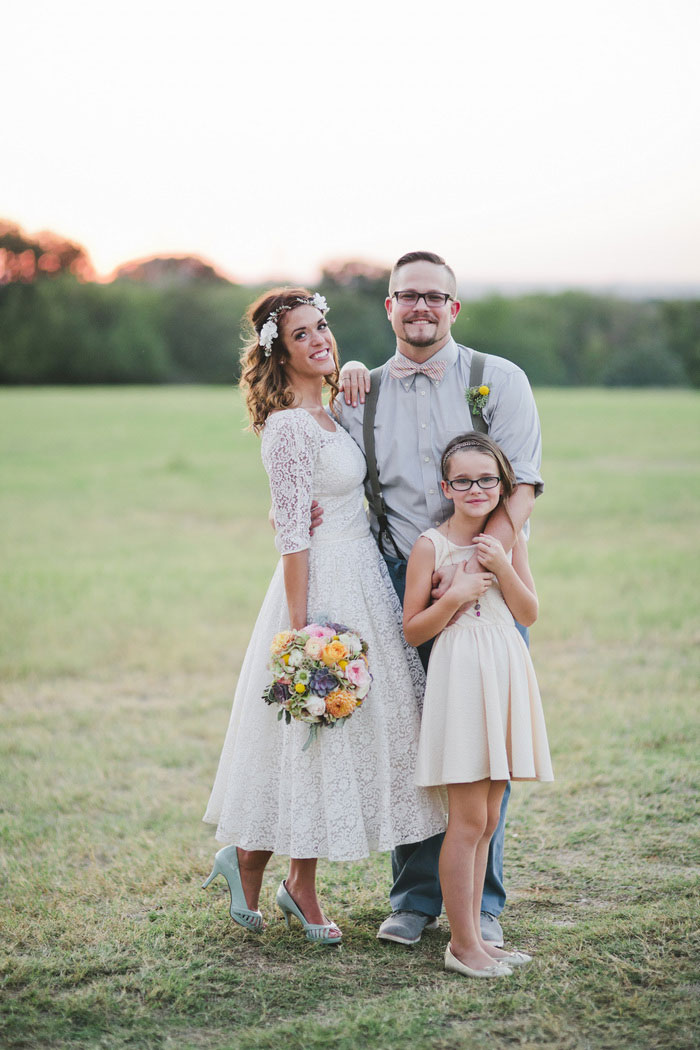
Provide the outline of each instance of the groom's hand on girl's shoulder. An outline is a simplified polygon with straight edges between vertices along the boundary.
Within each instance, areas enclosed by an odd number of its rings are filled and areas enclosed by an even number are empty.
[[[444,595],[452,582],[457,566],[448,564],[434,571],[432,576],[431,599],[435,602]]]

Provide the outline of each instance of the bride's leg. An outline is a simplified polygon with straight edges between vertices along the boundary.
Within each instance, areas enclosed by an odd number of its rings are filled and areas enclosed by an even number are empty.
[[[245,895],[248,908],[252,910],[258,910],[259,895],[266,865],[272,855],[272,851],[264,851],[260,850],[252,851],[245,850],[239,847],[237,851],[241,881]]]
[[[285,885],[288,892],[309,923],[322,925],[330,921],[324,915],[317,897],[316,888],[316,878],[317,858],[290,858],[289,872]]]

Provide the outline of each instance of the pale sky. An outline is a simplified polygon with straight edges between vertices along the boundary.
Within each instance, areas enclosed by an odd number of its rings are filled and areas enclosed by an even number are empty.
[[[102,275],[128,260],[152,254],[198,253],[238,280],[279,277],[311,280],[326,260],[356,258],[388,264],[405,251],[424,248],[444,254],[462,281],[594,282],[700,282],[700,4],[695,0],[537,0],[425,3],[372,0],[268,3],[164,0],[124,0],[110,5],[92,0],[28,0],[4,6],[0,26],[3,95],[3,170],[0,182],[0,214],[34,232],[47,227],[84,244]]]

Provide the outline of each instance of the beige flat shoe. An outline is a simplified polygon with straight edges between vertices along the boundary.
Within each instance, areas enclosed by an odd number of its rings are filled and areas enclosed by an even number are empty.
[[[532,956],[525,952],[517,950],[507,951],[507,957],[502,958],[497,961],[511,967],[517,967],[526,965],[532,962]]]
[[[480,978],[492,978],[512,975],[513,972],[508,965],[501,962],[494,962],[492,965],[482,969],[475,969],[467,966],[452,954],[449,943],[445,950],[444,965],[445,970],[455,972],[465,976]]]

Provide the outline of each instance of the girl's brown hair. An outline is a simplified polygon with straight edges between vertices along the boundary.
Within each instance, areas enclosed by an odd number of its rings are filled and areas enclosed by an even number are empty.
[[[248,337],[241,354],[241,376],[239,385],[244,393],[252,428],[256,433],[261,430],[269,414],[275,410],[289,408],[294,404],[294,394],[289,383],[285,367],[284,341],[280,333],[273,339],[270,356],[265,356],[265,349],[260,343],[260,332],[271,314],[283,308],[277,319],[278,330],[280,320],[286,311],[294,309],[311,300],[314,294],[304,287],[283,287],[270,290],[257,299],[247,310],[244,320],[248,330]],[[324,383],[331,391],[329,404],[331,408],[339,391],[338,383],[339,367],[337,346],[334,338],[329,331],[335,367],[332,373],[324,377]]]
[[[501,483],[501,495],[500,500],[513,530],[514,535],[517,540],[517,533],[508,508],[508,501],[518,483],[513,468],[508,458],[498,444],[486,434],[473,431],[455,438],[446,446],[441,459],[441,473],[444,481],[449,480],[447,473],[449,461],[452,455],[459,451],[477,451],[491,456],[496,462]]]

